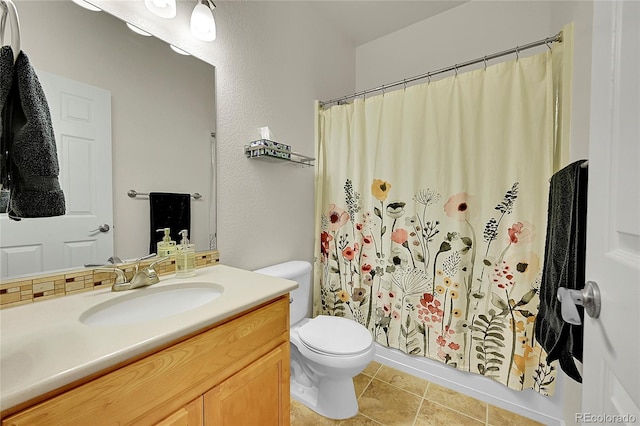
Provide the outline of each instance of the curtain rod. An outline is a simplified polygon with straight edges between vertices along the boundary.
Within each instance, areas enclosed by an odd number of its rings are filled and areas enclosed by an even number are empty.
[[[461,68],[483,62],[485,63],[489,60],[515,53],[517,57],[521,51],[536,47],[555,42],[562,42],[562,30],[554,36],[545,38],[528,44],[485,56],[430,72],[388,84],[384,84],[375,88],[365,90],[349,95],[327,101],[323,101],[319,102],[320,108],[330,104],[338,104],[373,92],[380,91],[397,86],[405,84],[418,80],[430,77],[450,71],[456,71]]]

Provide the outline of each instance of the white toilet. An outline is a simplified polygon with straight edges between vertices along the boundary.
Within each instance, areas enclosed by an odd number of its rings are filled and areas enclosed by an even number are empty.
[[[311,263],[303,261],[291,261],[254,271],[263,274],[297,281],[299,287],[291,292],[290,321],[291,361],[291,393],[292,397],[323,416],[335,419],[343,419],[356,416],[358,408],[353,381],[353,377],[362,372],[375,356],[375,349],[372,337],[366,328],[354,321],[340,317],[321,315],[312,319],[312,302]]]

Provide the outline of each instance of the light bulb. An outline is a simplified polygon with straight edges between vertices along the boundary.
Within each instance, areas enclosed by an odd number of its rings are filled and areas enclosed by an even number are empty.
[[[213,41],[216,37],[216,26],[212,11],[209,6],[199,2],[194,8],[191,16],[190,25],[192,34],[197,38],[204,41]]]

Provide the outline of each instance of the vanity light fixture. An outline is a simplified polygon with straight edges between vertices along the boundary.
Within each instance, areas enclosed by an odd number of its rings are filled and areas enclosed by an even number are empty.
[[[196,5],[193,10],[190,21],[191,33],[197,38],[204,41],[213,41],[216,37],[216,26],[212,10],[216,8],[215,4],[209,0],[198,0]]]
[[[190,53],[187,52],[171,44],[169,44],[170,48],[175,52],[182,55],[189,56],[190,56]]]
[[[151,37],[153,35],[146,31],[128,22],[126,22],[126,26],[132,31],[140,35],[147,37]]]
[[[156,15],[163,18],[174,18],[176,15],[176,0],[145,0],[145,4],[146,8]]]
[[[72,0],[74,3],[86,9],[97,12],[102,11],[102,9],[84,0]]]

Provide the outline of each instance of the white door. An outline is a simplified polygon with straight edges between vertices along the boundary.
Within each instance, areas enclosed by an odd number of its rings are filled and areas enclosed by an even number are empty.
[[[18,222],[9,220],[6,214],[0,215],[0,278],[80,266],[87,262],[105,262],[113,253],[113,229],[103,232],[96,230],[103,224],[112,227],[112,162],[111,139],[111,95],[108,91],[46,72],[39,71],[38,76],[46,95],[52,118],[60,166],[60,183],[65,194],[66,214],[60,217],[24,219]]]
[[[586,278],[599,284],[602,298],[601,315],[596,319],[585,317],[582,414],[575,419],[587,423],[612,424],[640,424],[640,1],[595,1],[594,6],[591,125],[590,131],[587,263]]]

